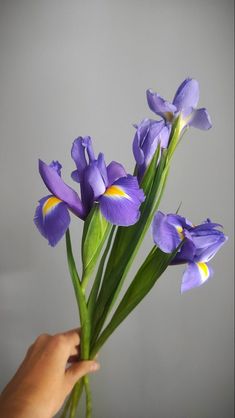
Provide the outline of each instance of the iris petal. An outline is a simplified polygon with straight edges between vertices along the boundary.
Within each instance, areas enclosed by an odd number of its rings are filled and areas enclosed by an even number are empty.
[[[43,198],[39,200],[39,203],[36,209],[34,219],[35,224],[40,232],[48,241],[51,246],[55,246],[63,236],[68,228],[70,221],[70,217],[67,205],[59,199],[54,196],[50,195]]]
[[[103,179],[105,186],[108,186],[108,179],[107,170],[104,158],[104,154],[103,153],[99,153],[97,161],[97,166]]]
[[[142,147],[149,132],[150,126],[150,120],[148,119],[143,119],[139,124],[134,127],[136,127],[136,131],[133,142],[133,153],[136,161],[138,165],[142,165],[144,162],[145,156]]]
[[[214,232],[219,232],[215,234],[209,233],[207,235],[201,236],[192,234],[192,238],[196,248],[195,259],[195,261],[201,261],[206,262],[212,259],[217,252],[218,252],[222,245],[226,242],[227,238],[222,232],[218,231],[214,231]]]
[[[167,120],[172,121],[168,119],[173,119],[173,116],[177,109],[177,107],[173,104],[165,100],[163,97],[149,89],[146,93],[147,95],[147,101],[150,108],[153,112],[161,116]]]
[[[145,119],[137,126],[137,130],[133,142],[133,153],[137,164],[138,172],[138,179],[140,182],[144,174],[154,155],[158,145],[162,148],[166,148],[168,144],[169,137],[170,131],[170,125],[165,123],[164,121],[156,121]]]
[[[170,253],[175,250],[182,240],[184,236],[182,235],[183,229],[176,214],[173,220],[174,215],[170,215],[172,216],[171,222],[169,222],[168,216],[163,214],[162,212],[158,211],[155,216],[153,221],[152,228],[153,236],[155,244],[160,248],[163,252]]]
[[[79,137],[74,140],[71,151],[71,155],[76,165],[78,171],[80,172],[86,168],[87,164],[85,153],[85,149],[84,142],[82,137]]]
[[[108,183],[109,185],[114,183],[117,180],[122,177],[126,177],[127,175],[127,174],[123,166],[119,163],[115,161],[112,161],[107,167]]]
[[[103,178],[98,167],[97,166],[96,162],[89,164],[84,173],[84,188],[86,183],[91,186],[92,189],[94,194],[94,200],[96,199],[105,192],[106,188]]]
[[[178,111],[182,111],[184,109],[192,108],[196,108],[199,100],[199,84],[197,80],[188,78],[184,80],[177,90],[174,98],[173,103],[176,107]]]
[[[200,286],[204,283],[212,276],[213,272],[211,268],[208,264],[204,263],[189,263],[184,273],[182,280],[181,289],[181,293],[182,293],[191,289],[195,287],[199,287]]]
[[[202,109],[199,109],[194,112],[192,117],[189,123],[189,125],[202,130],[207,130],[211,128],[212,126],[210,115],[209,115],[207,110],[204,108],[200,108]]]
[[[139,208],[145,197],[143,191],[139,187],[136,177],[129,175],[127,177],[121,178],[108,188],[104,194],[99,198],[100,206],[101,211],[104,217],[111,223],[115,225],[124,226],[132,225],[138,221],[140,214]]]
[[[74,190],[64,183],[57,171],[48,165],[43,162],[44,161],[39,160],[39,171],[42,178],[45,184],[51,193],[63,201],[68,204],[69,207],[78,217],[83,218],[84,216],[84,210],[80,198]]]

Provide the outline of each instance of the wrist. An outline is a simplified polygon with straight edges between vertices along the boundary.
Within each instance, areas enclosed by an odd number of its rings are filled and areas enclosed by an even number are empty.
[[[12,397],[8,397],[5,399],[4,395],[2,396],[1,394],[0,399],[0,415],[1,417],[22,418],[50,418],[49,416],[47,417],[42,416],[38,410],[36,410],[35,405],[34,405],[26,399],[17,398],[17,396]]]

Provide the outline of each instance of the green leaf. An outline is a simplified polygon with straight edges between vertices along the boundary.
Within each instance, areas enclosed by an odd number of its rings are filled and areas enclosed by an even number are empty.
[[[107,265],[95,310],[94,319],[94,330],[92,333],[92,344],[94,344],[101,330],[112,307],[115,302],[131,265],[145,235],[152,221],[154,215],[158,208],[165,188],[170,166],[170,162],[176,148],[182,136],[182,119],[181,114],[175,121],[172,127],[168,149],[162,151],[161,159],[156,169],[157,162],[159,158],[160,148],[158,148],[152,161],[146,172],[141,185],[145,192],[146,198],[141,207],[141,216],[138,222],[134,225],[127,228],[119,227],[116,236]]]
[[[108,314],[117,298],[125,278],[142,241],[148,229],[154,215],[153,208],[156,210],[156,202],[160,203],[159,195],[161,195],[161,188],[165,183],[161,181],[162,174],[166,175],[168,169],[166,152],[163,152],[159,165],[156,170],[156,159],[153,165],[150,165],[143,180],[143,184],[149,190],[146,195],[146,199],[141,208],[141,216],[138,222],[134,225],[127,228],[119,227],[115,239],[103,279],[102,285],[97,302],[94,317],[94,331],[92,334],[92,342],[94,342],[101,330]],[[158,158],[159,153],[156,153],[155,158]],[[150,169],[151,174],[148,173]]]
[[[130,313],[143,299],[149,292],[162,274],[174,258],[179,248],[179,246],[173,253],[169,254],[163,253],[158,247],[154,247],[149,254],[137,273],[116,310],[109,324],[104,330],[91,350],[91,358],[94,356],[107,339],[121,323]]]
[[[104,267],[108,253],[109,253],[113,236],[116,229],[116,228],[115,224],[113,226],[109,235],[109,236],[106,247],[101,258],[94,282],[89,296],[88,303],[88,309],[90,317],[91,323],[92,325],[93,321],[92,320],[95,308],[96,303],[96,299],[98,294],[99,289],[102,278]]]
[[[103,246],[108,234],[111,229],[111,225],[102,215],[98,204],[95,204],[93,208],[89,214],[84,224],[83,234],[82,239],[82,261],[83,265],[82,284],[83,289],[85,289],[88,281],[92,273]]]

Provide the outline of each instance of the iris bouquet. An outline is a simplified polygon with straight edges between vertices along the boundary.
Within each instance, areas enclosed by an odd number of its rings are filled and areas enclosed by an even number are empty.
[[[107,165],[102,152],[95,156],[91,138],[87,136],[75,139],[72,145],[71,155],[76,167],[71,176],[77,185],[73,188],[64,183],[61,176],[61,164],[57,161],[52,161],[49,165],[39,159],[39,172],[49,191],[48,195],[39,200],[34,219],[37,228],[53,248],[65,236],[69,269],[75,293],[80,318],[81,336],[81,347],[80,358],[85,360],[94,358],[103,345],[115,330],[148,293],[169,265],[185,264],[186,268],[183,274],[181,293],[201,285],[213,274],[209,262],[227,239],[221,229],[221,225],[208,219],[196,226],[178,213],[164,214],[158,210],[165,187],[173,155],[184,133],[191,127],[207,130],[211,127],[210,116],[205,108],[196,109],[199,99],[199,86],[197,80],[188,78],[179,87],[172,102],[165,101],[159,94],[147,89],[147,101],[151,110],[158,116],[158,120],[146,118],[134,127],[133,152],[136,163],[133,174],[128,174],[120,163],[113,161]],[[86,398],[86,417],[90,418],[92,413],[91,394],[88,375],[76,384],[64,408],[62,416],[72,418],[76,416],[79,401],[84,391]],[[117,303],[118,296],[144,237],[151,225],[154,245],[135,275],[121,300]],[[72,214],[74,219],[84,221],[81,243],[81,257],[76,261],[73,254],[69,229]],[[78,184],[80,188],[80,197],[77,192]]]

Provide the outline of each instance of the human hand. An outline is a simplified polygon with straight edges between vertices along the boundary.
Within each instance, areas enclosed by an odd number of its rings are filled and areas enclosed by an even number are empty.
[[[52,336],[46,334],[39,336],[29,349],[26,356],[15,375],[5,388],[0,396],[0,418],[51,418],[59,411],[66,397],[71,391],[76,382],[87,373],[95,371],[99,369],[99,365],[95,360],[74,362],[68,366],[68,358],[78,356],[78,348],[80,341],[78,331],[73,330]]]

